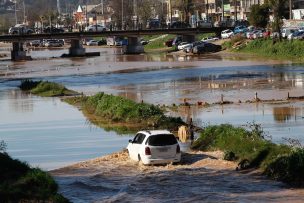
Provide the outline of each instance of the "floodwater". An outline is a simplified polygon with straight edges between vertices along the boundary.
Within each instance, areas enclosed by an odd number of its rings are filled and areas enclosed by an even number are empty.
[[[35,60],[24,62],[12,62],[5,58],[0,61],[0,140],[4,140],[8,145],[8,152],[14,157],[47,170],[59,168],[52,172],[60,186],[60,191],[74,202],[179,202],[197,202],[201,201],[214,202],[302,202],[303,190],[287,190],[282,183],[266,180],[262,177],[249,174],[241,174],[234,171],[235,166],[230,162],[224,162],[217,157],[201,154],[190,154],[185,160],[193,160],[185,165],[158,167],[142,167],[130,161],[125,153],[122,160],[119,155],[96,159],[65,168],[61,167],[74,163],[113,153],[124,148],[130,135],[123,136],[91,125],[78,109],[63,102],[57,98],[43,98],[23,93],[17,88],[23,78],[31,78],[59,82],[74,90],[90,95],[100,91],[154,104],[178,105],[186,101],[193,105],[189,108],[168,114],[184,117],[192,116],[196,125],[230,123],[241,127],[253,122],[260,124],[276,143],[286,143],[286,139],[292,138],[304,143],[303,134],[303,102],[244,103],[253,99],[256,94],[262,99],[285,99],[288,93],[292,96],[303,96],[304,69],[302,64],[292,64],[288,61],[267,61],[247,56],[211,55],[198,57],[160,54],[147,54],[132,56],[121,55],[120,49],[98,48],[91,48],[87,51],[101,51],[101,57],[67,59],[57,57],[68,50],[63,49],[45,50],[34,50],[29,53]],[[235,102],[230,105],[212,105],[207,108],[197,107],[197,102],[215,103],[220,100],[222,94],[225,100]]]
[[[225,100],[237,102],[241,100],[242,104],[219,106],[213,106],[209,108],[200,108],[192,107],[188,112],[179,112],[178,116],[192,116],[197,125],[203,126],[211,124],[229,123],[242,126],[252,122],[260,124],[268,134],[272,136],[274,142],[281,143],[285,142],[283,138],[290,138],[297,139],[303,143],[303,102],[275,104],[243,104],[247,100],[252,100],[256,92],[261,99],[285,99],[289,91],[291,97],[304,95],[303,88],[303,78],[304,72],[302,64],[291,64],[287,61],[270,61],[264,62],[253,57],[238,57],[226,55],[212,55],[199,57],[161,54],[149,54],[125,56],[121,54],[121,50],[114,48],[89,48],[88,51],[101,51],[101,57],[67,59],[57,57],[68,51],[64,49],[35,49],[28,52],[35,60],[24,62],[12,62],[4,58],[0,63],[0,83],[1,97],[0,138],[6,141],[8,145],[8,152],[17,158],[27,161],[31,164],[40,166],[45,169],[52,169],[72,163],[112,152],[125,147],[129,137],[122,137],[113,132],[106,132],[102,129],[91,126],[77,109],[62,102],[56,98],[42,98],[22,93],[17,88],[22,78],[33,78],[58,82],[63,84],[72,89],[89,95],[101,91],[130,98],[136,101],[144,101],[149,103],[170,105],[183,103],[185,99],[192,104],[199,102],[213,103],[219,101],[222,94]],[[0,51],[8,51],[7,47]]]

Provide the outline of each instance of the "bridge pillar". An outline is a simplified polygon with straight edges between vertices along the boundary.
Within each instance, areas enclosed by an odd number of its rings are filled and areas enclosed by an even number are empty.
[[[140,42],[139,38],[137,37],[128,37],[128,43],[127,45],[123,45],[123,53],[126,54],[137,54],[144,53],[144,47]]]
[[[189,42],[190,43],[195,42],[195,35],[182,35],[182,41],[185,42]]]
[[[13,47],[13,48],[11,52],[11,60],[14,61],[27,60],[31,60],[33,59],[29,56],[26,56],[26,52],[23,47],[23,42],[14,42],[12,43]]]
[[[71,42],[71,47],[69,49],[69,56],[72,57],[79,57],[86,56],[86,51],[84,47],[83,49],[82,43],[80,39],[72,39]]]

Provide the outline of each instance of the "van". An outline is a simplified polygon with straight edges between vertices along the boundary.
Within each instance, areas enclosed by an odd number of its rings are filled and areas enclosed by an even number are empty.
[[[295,32],[299,30],[295,28],[283,28],[281,34],[283,38],[287,38],[288,35],[289,37],[289,35],[294,33]]]

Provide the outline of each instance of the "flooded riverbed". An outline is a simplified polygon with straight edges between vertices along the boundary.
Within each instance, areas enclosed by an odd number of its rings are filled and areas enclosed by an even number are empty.
[[[51,59],[48,57],[57,57],[67,51],[63,49],[47,50],[34,50],[29,53],[33,56],[34,60],[25,62],[13,62],[5,60],[0,62],[1,116],[1,130],[0,139],[4,139],[8,144],[8,149],[14,156],[46,168],[52,168],[76,161],[115,151],[125,146],[127,138],[118,136],[113,132],[106,132],[99,128],[92,129],[78,110],[62,102],[58,99],[46,99],[22,94],[16,90],[22,78],[33,77],[37,79],[59,82],[74,90],[88,94],[94,94],[101,91],[130,98],[138,102],[143,101],[154,104],[179,105],[186,99],[189,103],[206,102],[211,103],[219,101],[223,93],[225,99],[234,102],[252,100],[256,91],[261,99],[286,99],[288,91],[292,97],[303,95],[303,77],[304,71],[301,65],[292,65],[288,62],[269,61],[262,62],[255,58],[232,58],[231,56],[215,55],[197,57],[160,54],[147,54],[132,56],[121,55],[121,49],[93,48],[87,51],[101,51],[101,57],[68,59],[58,58]],[[220,106],[209,108],[192,108],[191,113],[198,125],[226,123],[241,125],[254,121],[261,124],[272,137],[275,142],[283,142],[281,137],[290,137],[304,141],[301,132],[303,131],[302,102],[296,104],[290,103],[278,105],[258,105],[252,104]],[[58,138],[61,134],[67,139],[63,143],[68,146],[65,150],[67,156],[57,156],[63,152],[53,153],[59,142]],[[52,144],[41,147],[35,142],[30,142],[39,139],[39,135],[45,135],[45,143],[54,142]],[[85,134],[92,138],[91,145],[85,145]],[[77,133],[84,140],[78,144],[73,138],[77,137]],[[110,146],[103,142],[105,138],[112,138]],[[103,144],[108,146],[111,150],[102,149],[96,150]],[[25,138],[30,141],[26,145],[21,141]],[[45,149],[38,158],[39,151]],[[56,136],[50,136],[56,131]],[[117,137],[119,144],[115,145]],[[280,63],[286,63],[283,65],[275,65]],[[296,113],[292,113],[294,107]],[[60,157],[60,161],[54,161]],[[25,150],[28,154],[21,152]],[[52,166],[52,162],[57,162]],[[83,150],[80,154],[79,150]]]
[[[304,70],[302,65],[275,61],[263,61],[253,58],[216,55],[195,57],[159,54],[146,54],[134,56],[123,56],[119,49],[94,48],[87,51],[101,51],[101,57],[69,59],[56,58],[67,51],[62,49],[54,50],[35,50],[30,53],[35,60],[24,62],[12,62],[5,59],[0,62],[0,140],[4,140],[8,145],[8,152],[14,157],[47,170],[62,167],[77,162],[113,153],[125,147],[130,136],[121,136],[114,132],[108,132],[90,125],[80,111],[56,98],[43,98],[23,93],[18,89],[21,79],[30,78],[59,82],[74,90],[90,95],[100,91],[154,104],[178,105],[186,101],[193,104],[191,108],[174,114],[185,118],[190,115],[198,125],[230,123],[241,127],[252,121],[262,125],[265,131],[271,135],[274,142],[282,143],[284,138],[299,139],[303,144],[303,102],[285,102],[277,104],[270,103],[249,104],[243,102],[254,99],[256,91],[261,99],[285,99],[289,91],[290,96],[303,96],[303,80]],[[145,167],[129,160],[126,153],[122,152],[59,169],[51,172],[60,186],[60,191],[73,202],[198,202],[202,201],[211,202],[302,202],[303,190],[290,190],[280,183],[271,181],[254,174],[242,174],[234,171],[235,163],[223,161],[218,154],[195,153],[191,152],[185,155],[183,164],[175,166],[170,165],[166,166]],[[208,108],[196,107],[197,102],[213,103],[220,100],[222,94],[227,101],[234,101],[232,105],[216,105]]]

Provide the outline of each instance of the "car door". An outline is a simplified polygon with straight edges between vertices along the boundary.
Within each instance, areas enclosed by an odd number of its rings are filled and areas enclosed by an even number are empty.
[[[140,148],[142,143],[145,138],[145,135],[141,133],[138,133],[134,138],[132,142],[128,144],[130,145],[128,147],[130,158],[134,160],[138,160],[138,156]]]

